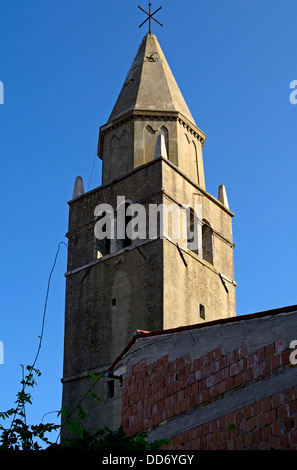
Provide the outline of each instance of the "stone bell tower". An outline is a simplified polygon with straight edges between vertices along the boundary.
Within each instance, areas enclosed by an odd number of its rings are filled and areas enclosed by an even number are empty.
[[[84,194],[82,179],[77,178],[72,199],[69,203],[68,262],[66,277],[66,293],[63,392],[63,407],[72,408],[85,396],[92,385],[92,381],[86,375],[89,371],[95,373],[108,370],[110,365],[128,344],[137,330],[155,331],[215,320],[236,315],[234,270],[233,266],[232,213],[229,208],[224,186],[220,186],[217,199],[206,191],[202,156],[205,134],[197,127],[181,93],[155,36],[150,33],[144,37],[107,123],[100,128],[98,154],[103,163],[102,186]],[[120,389],[116,380],[104,377],[96,385],[96,391],[102,400],[100,405],[87,397],[82,404],[88,415],[88,425],[92,428],[107,427],[116,429],[120,424]],[[128,236],[118,237],[119,215],[118,197],[125,198],[126,204],[143,206],[147,219],[142,234],[134,239]],[[98,239],[95,235],[96,224],[104,214],[95,212],[102,205],[110,205],[115,211],[109,216],[114,231],[112,239]],[[156,236],[149,236],[151,206],[168,208],[167,227],[165,231],[164,212],[158,217],[158,230]],[[184,211],[188,213],[186,229],[173,236],[175,221],[183,219]],[[193,231],[199,235],[193,244]],[[175,218],[171,217],[173,207],[176,211]]]

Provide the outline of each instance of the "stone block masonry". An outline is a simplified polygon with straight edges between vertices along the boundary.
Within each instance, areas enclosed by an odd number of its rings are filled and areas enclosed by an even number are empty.
[[[297,449],[297,367],[290,363],[290,355],[292,351],[289,346],[292,334],[291,325],[296,318],[296,311],[282,315],[280,311],[260,316],[249,315],[247,319],[240,321],[240,317],[224,321],[219,325],[206,324],[204,328],[192,329],[168,332],[169,336],[161,340],[159,335],[140,338],[125,357],[120,358],[120,362],[128,366],[123,377],[122,396],[122,425],[128,434],[144,430],[148,432],[151,439],[170,438],[169,450],[183,450],[216,449],[221,450],[258,449]],[[178,350],[188,349],[187,353],[178,356]],[[212,336],[208,350],[205,341]],[[261,331],[266,331],[265,337],[261,336]],[[221,344],[216,344],[219,337]]]
[[[220,185],[218,198],[207,191],[205,181],[203,151],[206,134],[198,128],[173,75],[156,37],[147,33],[143,38],[112,111],[106,123],[100,126],[97,153],[102,162],[102,185],[86,192],[81,177],[77,178],[69,205],[67,270],[66,279],[62,407],[69,408],[82,399],[89,385],[85,377],[88,371],[105,371],[133,337],[135,329],[155,331],[236,316],[236,284],[233,257],[234,248],[232,224],[234,213],[230,210],[225,189]],[[86,401],[87,429],[91,430],[106,427],[115,431],[120,426],[120,390],[109,381],[100,388],[101,407],[99,411]],[[114,237],[103,237],[108,226],[117,228]],[[153,211],[158,229],[152,232],[151,207],[158,210]],[[185,230],[177,230],[182,222],[185,206],[187,211]],[[138,238],[129,236],[130,229]],[[157,216],[162,204],[163,214]],[[192,240],[193,232],[200,235]],[[169,209],[167,230],[166,213]],[[143,218],[139,218],[140,207]],[[123,204],[118,204],[118,197]]]

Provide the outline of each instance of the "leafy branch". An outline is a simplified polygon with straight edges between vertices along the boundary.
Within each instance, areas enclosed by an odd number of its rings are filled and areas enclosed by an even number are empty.
[[[49,445],[52,444],[46,436],[47,433],[57,430],[60,426],[53,423],[49,423],[29,426],[26,422],[25,406],[28,404],[32,404],[32,398],[31,393],[25,391],[26,387],[30,387],[32,388],[36,385],[35,374],[38,378],[41,374],[40,371],[31,366],[26,366],[27,374],[21,381],[22,387],[21,391],[17,393],[16,406],[6,411],[0,413],[0,419],[3,421],[12,418],[11,425],[6,429],[3,424],[0,424],[0,431],[2,432],[0,436],[0,450],[40,450],[42,446],[38,443],[38,439]]]
[[[48,423],[28,426],[26,422],[25,406],[29,404],[32,405],[32,397],[31,393],[25,391],[25,387],[33,387],[37,384],[35,376],[39,377],[41,374],[39,370],[27,365],[27,375],[21,380],[22,388],[17,394],[16,406],[6,411],[0,413],[0,419],[4,421],[13,417],[10,427],[6,428],[0,423],[0,450],[43,450],[39,443],[39,439],[50,448],[88,450],[123,450],[127,449],[136,450],[159,450],[170,443],[167,439],[151,442],[149,442],[147,433],[143,432],[139,432],[127,437],[121,425],[118,430],[114,431],[107,428],[96,430],[91,432],[81,424],[88,416],[82,406],[82,402],[87,395],[91,396],[95,401],[100,402],[100,398],[93,390],[96,384],[105,374],[103,373],[97,375],[90,373],[87,374],[91,379],[93,383],[90,389],[75,407],[71,410],[63,408],[58,412],[58,416],[64,417],[63,425]],[[59,438],[62,430],[66,426],[68,431],[67,436],[63,434],[61,439],[61,443],[51,442],[47,436],[48,433],[59,430]]]

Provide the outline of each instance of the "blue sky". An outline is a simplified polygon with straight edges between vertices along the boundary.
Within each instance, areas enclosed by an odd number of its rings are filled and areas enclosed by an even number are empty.
[[[137,28],[145,18],[137,5],[147,8],[148,1],[92,0],[0,0],[0,80],[4,85],[4,104],[0,106],[1,204],[1,314],[0,339],[4,346],[4,364],[0,365],[0,410],[11,408],[22,376],[20,364],[31,364],[37,351],[48,279],[59,242],[66,241],[68,217],[67,201],[71,199],[75,177],[82,175],[86,191],[101,184],[101,167],[96,151],[99,128],[108,118],[147,27]],[[225,184],[231,210],[236,214],[233,223],[235,250],[235,279],[237,283],[237,314],[245,314],[296,304],[296,248],[297,106],[290,103],[290,82],[297,79],[296,55],[297,49],[296,21],[297,5],[296,0],[230,0],[192,1],[163,0],[152,4],[153,9],[163,6],[157,17],[164,29],[153,23],[153,28],[197,125],[207,134],[204,155],[207,191],[216,196],[219,184]],[[59,409],[61,405],[62,378],[66,248],[62,244],[51,282],[42,347],[36,366],[42,371],[28,417],[31,422],[40,423],[43,414]],[[45,419],[56,420],[53,413]]]

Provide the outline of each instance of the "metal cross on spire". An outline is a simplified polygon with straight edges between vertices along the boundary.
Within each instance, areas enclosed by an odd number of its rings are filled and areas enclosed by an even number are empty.
[[[162,6],[158,8],[155,12],[151,13],[151,2],[149,2],[149,12],[145,11],[143,8],[138,5],[138,8],[142,10],[148,17],[140,26],[139,24],[139,28],[143,26],[148,20],[149,22],[149,34],[151,34],[151,21],[152,19],[161,26],[163,27],[163,24],[159,22],[159,21],[154,18],[154,16],[158,11],[162,9]]]

